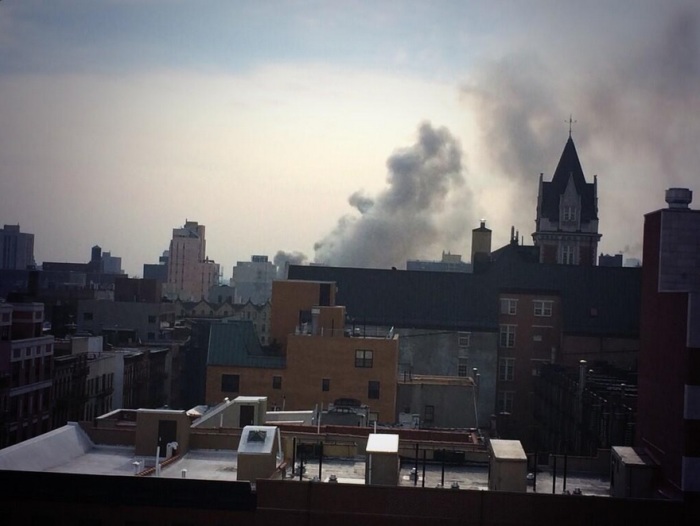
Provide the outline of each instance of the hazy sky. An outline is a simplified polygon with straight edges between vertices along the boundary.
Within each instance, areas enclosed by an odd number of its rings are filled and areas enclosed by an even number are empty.
[[[664,207],[664,190],[673,186],[690,187],[700,199],[700,3],[668,0],[604,1],[352,1],[4,0],[0,2],[0,224],[20,224],[22,231],[34,233],[36,261],[88,261],[93,244],[121,257],[124,270],[141,276],[143,263],[154,263],[167,247],[173,230],[191,219],[207,226],[207,255],[221,264],[226,279],[235,263],[261,253],[273,258],[279,251],[332,264],[405,268],[406,259],[439,259],[443,250],[469,257],[471,232],[483,217],[493,232],[494,249],[508,242],[511,225],[531,245],[539,174],[550,180],[568,136],[568,116],[574,115],[573,136],[587,180],[597,174],[602,252],[640,258],[643,214]]]

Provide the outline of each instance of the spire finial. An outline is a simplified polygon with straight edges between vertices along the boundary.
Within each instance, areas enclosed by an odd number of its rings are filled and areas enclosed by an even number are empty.
[[[572,124],[577,122],[577,121],[572,119],[572,115],[570,113],[570,117],[568,121],[564,121],[569,123],[569,138],[571,138],[572,132]]]

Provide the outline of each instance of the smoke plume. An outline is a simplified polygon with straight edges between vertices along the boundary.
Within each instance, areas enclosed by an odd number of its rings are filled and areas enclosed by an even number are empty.
[[[511,220],[516,225],[533,224],[539,173],[543,172],[546,181],[551,179],[569,133],[568,116],[573,112],[573,136],[588,183],[598,174],[599,213],[602,251],[617,252],[623,247],[640,247],[643,214],[663,207],[663,191],[670,186],[693,186],[700,163],[700,150],[696,144],[700,131],[700,122],[696,117],[700,111],[700,5],[670,2],[650,5],[647,11],[622,32],[606,32],[602,27],[606,23],[599,13],[581,22],[581,26],[598,26],[599,42],[582,33],[566,36],[576,42],[562,51],[554,50],[551,41],[535,41],[530,50],[483,62],[478,72],[462,85],[461,93],[468,111],[473,112],[482,132],[482,141],[497,174],[513,191],[522,206],[514,207]],[[575,18],[573,6],[551,14],[549,19],[541,21],[544,27],[562,27]]]
[[[460,145],[446,128],[434,128],[428,121],[419,126],[417,142],[412,146],[395,151],[388,159],[387,187],[374,198],[357,191],[349,197],[349,203],[360,214],[342,216],[332,232],[315,244],[315,260],[320,263],[340,266],[389,268],[404,267],[407,260],[439,252],[455,239],[455,228],[462,232],[467,228],[454,219],[461,215],[460,211],[470,209],[470,193],[466,187],[462,172],[462,153]]]
[[[274,255],[273,262],[277,270],[277,277],[281,279],[285,279],[288,265],[301,265],[309,261],[306,255],[297,251],[291,252],[287,252],[280,250]]]

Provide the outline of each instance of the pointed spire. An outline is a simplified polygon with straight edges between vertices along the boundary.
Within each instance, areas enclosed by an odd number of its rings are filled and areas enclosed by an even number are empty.
[[[580,193],[586,182],[573,139],[569,136],[552,179],[552,183],[558,188],[560,192],[563,192],[571,176],[577,188]]]

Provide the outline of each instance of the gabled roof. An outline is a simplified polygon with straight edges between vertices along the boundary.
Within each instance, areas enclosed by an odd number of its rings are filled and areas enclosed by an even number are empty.
[[[207,361],[207,365],[216,365],[250,367],[284,368],[286,364],[285,357],[278,352],[261,347],[253,323],[247,320],[230,320],[225,322],[211,324]]]
[[[577,192],[581,197],[581,221],[589,221],[597,218],[597,210],[595,190],[595,184],[586,182],[573,139],[569,137],[563,151],[551,182],[542,182],[542,196],[540,216],[556,221],[559,220],[559,198],[565,191],[571,177]]]

